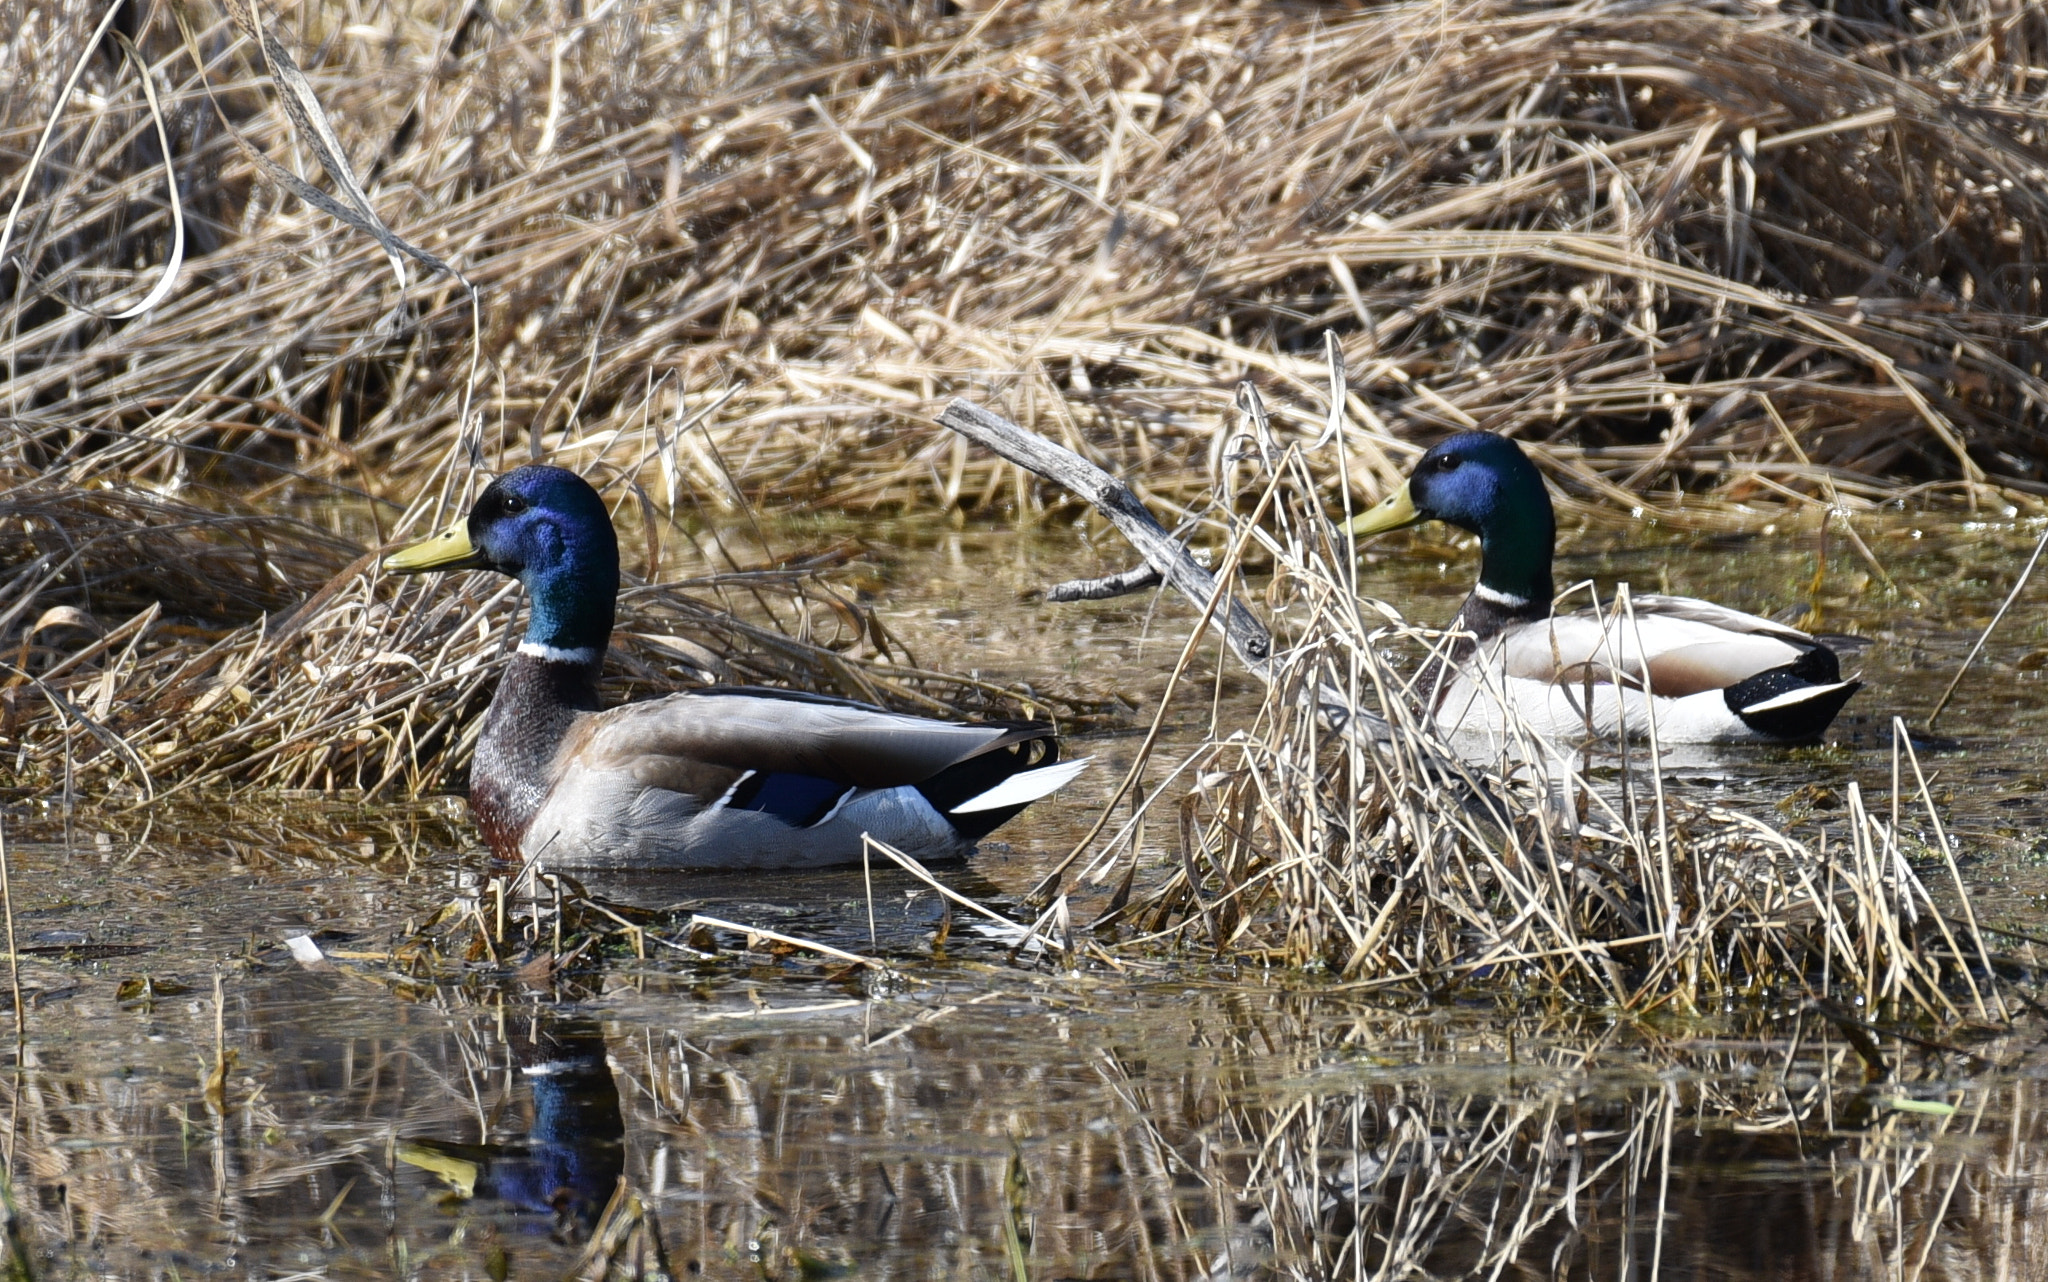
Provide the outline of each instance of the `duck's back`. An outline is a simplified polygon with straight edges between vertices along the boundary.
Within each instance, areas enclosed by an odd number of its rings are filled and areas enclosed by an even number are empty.
[[[769,690],[732,689],[686,693],[577,716],[557,749],[544,800],[519,843],[523,856],[560,867],[732,869],[818,867],[857,861],[864,831],[923,860],[965,855],[983,827],[951,817],[951,808],[992,783],[1036,763],[1019,754],[1050,740],[1050,726],[947,723],[906,716],[852,702]]]
[[[1435,700],[1439,724],[1454,733],[1511,738],[1518,724],[1548,738],[1642,736],[1654,717],[1657,734],[1664,742],[1793,741],[1818,735],[1860,683],[1841,679],[1837,657],[1821,640],[1789,626],[1693,597],[1645,596],[1636,598],[1631,614],[1583,611],[1515,625],[1488,639],[1449,674]]]
[[[1643,685],[1668,698],[1725,688],[1764,671],[1795,662],[1818,643],[1807,634],[1763,618],[1694,598],[1646,596],[1638,598],[1630,615],[1610,610],[1573,612],[1517,626],[1499,636],[1503,669],[1512,677],[1575,684],[1616,680]]]

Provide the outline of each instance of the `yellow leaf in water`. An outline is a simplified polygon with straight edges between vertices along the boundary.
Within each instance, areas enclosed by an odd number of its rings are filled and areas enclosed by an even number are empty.
[[[207,1102],[218,1114],[225,1116],[227,1110],[226,1091],[228,1075],[238,1063],[238,1052],[228,1048],[220,1053],[204,1084],[204,1092]]]
[[[465,1198],[474,1196],[475,1182],[482,1169],[479,1163],[422,1143],[401,1141],[396,1144],[394,1153],[399,1160],[435,1174]]]
[[[188,986],[173,980],[166,980],[147,975],[136,975],[121,980],[117,986],[117,1001],[123,1003],[134,1001],[181,995],[190,991]]]
[[[1941,1101],[1925,1100],[1899,1097],[1885,1101],[1886,1106],[1895,1111],[1918,1113],[1940,1116],[1951,1116],[1957,1111],[1956,1105]]]

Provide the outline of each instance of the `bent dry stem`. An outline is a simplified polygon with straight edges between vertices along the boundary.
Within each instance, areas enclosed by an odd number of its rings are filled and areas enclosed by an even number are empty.
[[[1178,807],[1179,865],[1139,901],[1117,904],[1105,920],[1138,929],[1121,947],[1142,950],[1169,940],[1204,952],[1325,968],[1357,987],[1488,992],[1501,999],[1560,992],[1634,1011],[1715,1009],[1732,992],[1830,1000],[1838,993],[1892,1019],[1958,1020],[1957,991],[1983,1019],[1986,990],[2002,1012],[1996,970],[1978,932],[1965,952],[1902,853],[1897,807],[1889,824],[1872,814],[1850,784],[1846,867],[1751,816],[1720,807],[1685,805],[1666,794],[1654,724],[1643,760],[1656,803],[1649,827],[1523,726],[1499,747],[1490,773],[1463,770],[1387,654],[1391,643],[1428,651],[1444,639],[1354,598],[1301,446],[1262,452],[1263,497],[1243,523],[1220,494],[1207,507],[1231,534],[1231,565],[1248,539],[1272,558],[1267,600],[1290,628],[1278,637],[1222,592],[1123,486],[1063,448],[981,408],[956,403],[941,420],[1073,489],[1103,511],[1159,573],[1205,606],[1197,630],[1222,613],[1231,646],[1267,687],[1254,723],[1205,745],[1201,785],[1182,796],[1155,788],[1143,805]],[[1246,434],[1265,430],[1256,392],[1246,394]],[[1610,626],[1631,627],[1625,590]],[[1100,822],[1067,862],[1078,859],[1104,831]],[[1941,821],[1923,784],[1921,795],[1938,835]]]
[[[1178,501],[1213,480],[1214,422],[1242,373],[1296,398],[1316,391],[1324,367],[1303,355],[1330,329],[1344,347],[1358,484],[1391,483],[1421,436],[1481,425],[1537,443],[1579,500],[1627,509],[1671,485],[1733,501],[1817,498],[1856,510],[1928,484],[1980,505],[1998,484],[2036,493],[2023,461],[2041,455],[2037,264],[2048,259],[2048,221],[2027,114],[2032,45],[1994,4],[1968,0],[1932,30],[1885,14],[1599,2],[1561,11],[1489,1],[1452,12],[1418,0],[1340,14],[1260,6],[1187,18],[1170,7],[997,5],[975,14],[873,3],[624,3],[567,20],[533,11],[488,24],[455,0],[436,0],[387,30],[321,12],[183,9],[195,29],[145,21],[136,40],[171,126],[166,156],[134,67],[86,49],[113,5],[56,0],[7,33],[0,63],[15,73],[0,127],[45,157],[22,173],[8,246],[22,267],[0,311],[8,352],[0,394],[18,430],[0,453],[73,484],[234,480],[265,495],[338,485],[396,500],[459,498],[451,470],[504,466],[529,449],[579,469],[627,472],[668,507],[768,495],[841,505],[1033,506],[1044,494],[1003,462],[943,465],[926,416],[969,390],[1114,456],[1148,492]],[[138,323],[112,315],[161,276],[178,229],[160,196],[165,164],[180,176],[190,253],[177,287]],[[325,206],[264,161],[305,145],[346,175],[350,156],[375,158]],[[431,241],[466,278],[395,273],[391,263]]]

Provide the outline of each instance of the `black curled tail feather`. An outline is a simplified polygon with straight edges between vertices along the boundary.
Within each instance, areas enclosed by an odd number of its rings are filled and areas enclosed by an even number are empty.
[[[915,787],[966,841],[978,841],[1025,810],[1031,803],[963,814],[952,814],[954,808],[990,790],[1015,775],[1057,763],[1061,757],[1059,745],[1049,725],[1040,735],[990,751],[984,751],[948,767]]]
[[[1789,664],[1758,673],[1723,690],[1727,707],[1749,728],[1762,736],[1786,742],[1806,742],[1818,739],[1846,703],[1862,686],[1861,680],[1842,681],[1838,656],[1824,645],[1815,645]],[[1783,699],[1768,709],[1757,706]]]

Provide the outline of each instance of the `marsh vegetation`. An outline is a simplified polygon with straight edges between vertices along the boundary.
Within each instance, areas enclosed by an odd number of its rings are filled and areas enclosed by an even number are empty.
[[[2015,1190],[2040,1180],[2035,837],[2039,740],[2040,615],[2023,608],[1948,723],[1974,756],[1901,738],[2015,574],[2048,486],[2041,324],[2048,15],[2017,5],[1386,4],[454,3],[199,7],[37,0],[0,44],[0,144],[12,207],[0,264],[0,750],[27,969],[9,1107],[12,1270],[144,1275],[244,1260],[310,1276],[469,1273],[956,1276],[1969,1275],[2039,1270]],[[1100,776],[1068,806],[930,885],[890,864],[807,887],[690,882],[622,889],[488,875],[447,802],[516,631],[517,589],[500,581],[403,585],[376,572],[376,549],[458,512],[492,471],[538,456],[584,472],[613,502],[628,561],[609,695],[724,681],[794,685],[929,714],[1051,717],[1100,749]],[[1593,590],[1726,572],[1744,608],[1881,635],[1871,713],[1822,750],[1686,764],[1655,744],[1465,760],[1415,717],[1405,685],[1448,615],[1416,576],[1467,553],[1420,535],[1358,556],[1327,518],[1386,491],[1435,436],[1472,427],[1515,435],[1544,469]],[[1056,606],[1029,592],[1138,561],[1080,496],[938,424],[959,395],[1108,473],[1203,556],[1216,593]],[[528,1079],[554,1050],[590,1069],[558,1094]],[[1206,634],[1239,597],[1265,648]],[[1000,570],[949,569],[934,547],[966,538]],[[581,1186],[555,1158],[626,1181]]]

